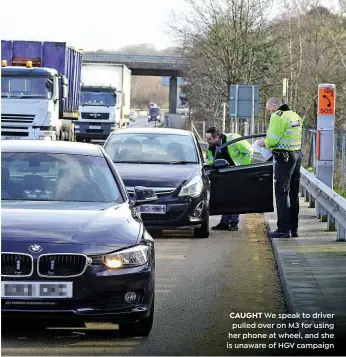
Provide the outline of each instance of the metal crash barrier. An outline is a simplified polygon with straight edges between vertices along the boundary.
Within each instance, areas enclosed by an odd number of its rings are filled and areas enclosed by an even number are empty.
[[[301,178],[300,182],[301,188],[301,193],[302,197],[305,197],[305,201],[309,203],[309,208],[316,208],[316,216],[323,222],[327,222],[327,231],[337,231],[337,241],[346,241],[346,200],[314,176],[314,175],[303,168],[301,168]],[[322,208],[328,213],[324,216],[317,212],[321,212],[320,208]]]

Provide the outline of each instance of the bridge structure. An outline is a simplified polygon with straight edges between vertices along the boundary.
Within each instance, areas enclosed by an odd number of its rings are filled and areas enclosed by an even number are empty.
[[[178,77],[184,77],[184,74],[187,68],[188,62],[187,58],[181,56],[173,55],[156,56],[148,55],[126,55],[109,52],[85,52],[83,55],[83,63],[106,64],[122,64],[127,66],[131,70],[132,75],[141,76],[157,76],[170,77],[169,90],[169,113],[176,114],[178,85],[177,80]]]

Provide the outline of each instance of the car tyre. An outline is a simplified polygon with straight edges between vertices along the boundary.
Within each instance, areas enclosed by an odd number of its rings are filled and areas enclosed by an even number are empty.
[[[119,330],[122,335],[134,337],[145,337],[149,336],[150,333],[152,328],[154,317],[154,297],[153,299],[149,316],[141,319],[140,320],[136,322],[126,323],[121,323],[119,327]]]
[[[202,223],[201,227],[199,228],[195,228],[194,231],[194,237],[197,238],[209,238],[209,213],[206,218]]]

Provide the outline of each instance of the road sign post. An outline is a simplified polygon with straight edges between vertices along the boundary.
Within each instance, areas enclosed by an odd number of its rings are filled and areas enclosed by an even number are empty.
[[[252,135],[254,134],[255,126],[255,117],[259,116],[259,85],[237,85],[230,85],[230,98],[229,114],[231,125],[231,131],[235,131],[238,132],[238,123],[239,119],[246,119],[251,121],[250,130]]]
[[[333,188],[333,180],[334,148],[335,150],[334,141],[335,115],[335,84],[318,84],[318,103],[316,139],[316,177],[321,181],[331,188]],[[327,221],[327,212],[319,205],[317,205],[316,209],[318,217],[323,221]]]

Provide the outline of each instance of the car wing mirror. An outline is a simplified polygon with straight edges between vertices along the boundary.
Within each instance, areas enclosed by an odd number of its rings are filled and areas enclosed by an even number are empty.
[[[227,160],[223,159],[216,159],[213,164],[213,168],[218,169],[225,168],[229,166],[229,164]]]
[[[144,204],[148,204],[156,202],[158,199],[157,195],[155,193],[152,189],[146,187],[140,186],[135,186],[134,189],[133,208]]]

